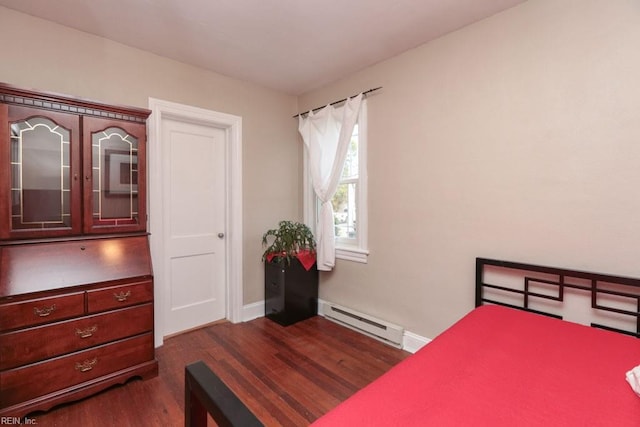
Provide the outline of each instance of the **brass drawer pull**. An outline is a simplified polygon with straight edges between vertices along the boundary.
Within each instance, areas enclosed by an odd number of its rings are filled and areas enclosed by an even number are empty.
[[[92,370],[95,366],[97,363],[97,358],[93,358],[92,360],[85,360],[85,361],[81,363],[77,362],[75,364],[75,370],[82,372],[86,372]]]
[[[95,325],[83,330],[81,330],[76,328],[76,335],[82,339],[90,337],[96,332],[98,328],[97,325]]]
[[[130,290],[126,292],[126,293],[122,291],[118,294],[115,293],[113,294],[115,299],[119,302],[123,302],[127,300],[130,295],[131,297],[131,292]]]
[[[56,308],[56,307],[55,303],[49,307],[44,307],[41,309],[34,307],[34,314],[40,317],[44,317],[48,316],[53,312],[54,312]]]

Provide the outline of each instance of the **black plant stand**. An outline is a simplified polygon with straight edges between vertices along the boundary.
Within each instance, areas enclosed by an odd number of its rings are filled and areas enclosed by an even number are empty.
[[[318,271],[315,264],[307,272],[298,259],[292,258],[289,265],[286,260],[277,262],[275,257],[272,262],[265,261],[265,316],[274,321],[284,326],[315,316],[317,312],[318,288]]]

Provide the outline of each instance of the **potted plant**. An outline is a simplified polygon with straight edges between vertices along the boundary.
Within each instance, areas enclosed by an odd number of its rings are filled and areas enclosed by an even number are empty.
[[[292,258],[296,258],[302,255],[315,255],[316,246],[314,237],[309,227],[305,224],[292,221],[280,221],[277,228],[268,230],[262,237],[262,244],[265,249],[263,256],[263,261],[275,258],[279,262],[285,261],[290,264]]]
[[[280,221],[277,228],[268,230],[263,236],[262,243],[265,249],[262,259],[265,264],[265,316],[285,326],[316,315],[317,311],[318,287],[318,271],[315,264],[316,250],[315,240],[309,227],[302,223],[291,221]]]

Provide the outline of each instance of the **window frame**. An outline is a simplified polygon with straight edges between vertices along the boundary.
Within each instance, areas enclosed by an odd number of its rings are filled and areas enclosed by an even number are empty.
[[[335,257],[339,259],[362,263],[367,263],[369,254],[368,245],[368,222],[367,149],[368,131],[366,98],[362,102],[358,118],[358,171],[356,205],[356,222],[358,226],[357,239],[346,239],[336,238],[335,244],[336,252]],[[304,221],[315,233],[319,205],[312,186],[308,160],[308,151],[303,145],[303,211]]]

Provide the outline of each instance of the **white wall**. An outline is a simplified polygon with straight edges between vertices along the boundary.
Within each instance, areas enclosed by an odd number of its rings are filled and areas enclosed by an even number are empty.
[[[385,88],[369,98],[369,189],[370,255],[368,265],[339,261],[333,273],[321,275],[320,297],[399,324],[420,335],[432,338],[473,307],[474,259],[479,256],[640,277],[640,84],[640,2],[628,0],[530,0],[511,9],[357,73],[345,79],[299,98],[301,111],[380,85]]]
[[[301,218],[301,151],[292,114],[374,87],[385,86],[369,99],[370,264],[339,261],[334,272],[321,275],[321,297],[397,323],[422,336],[433,337],[473,307],[474,257],[484,256],[640,277],[640,195],[640,119],[640,3],[632,0],[530,0],[521,5],[374,66],[299,99],[163,58],[0,7],[0,36],[4,42],[0,81],[118,104],[146,107],[148,96],[243,116],[244,252],[244,304],[263,299],[260,237],[282,218]]]
[[[297,110],[296,98],[174,61],[4,8],[0,6],[0,39],[4,41],[0,63],[0,81],[18,86],[88,98],[102,102],[147,108],[149,97],[175,102],[237,115],[243,117],[243,205],[244,245],[243,249],[244,303],[248,304],[263,299],[263,268],[261,262],[261,237],[265,230],[274,226],[282,218],[300,218],[298,185],[300,145],[297,140],[295,122],[291,117]],[[150,141],[152,151],[154,141]]]

